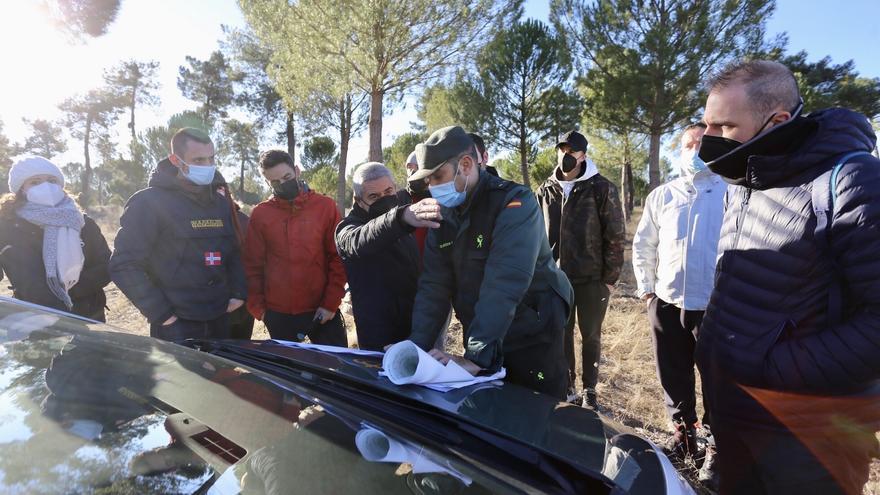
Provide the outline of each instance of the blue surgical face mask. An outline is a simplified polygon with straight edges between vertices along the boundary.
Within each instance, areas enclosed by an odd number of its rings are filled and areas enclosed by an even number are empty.
[[[466,182],[463,191],[457,191],[455,184],[455,178],[458,174],[460,169],[456,166],[456,172],[453,179],[448,182],[435,186],[429,186],[429,190],[432,196],[437,202],[443,206],[451,208],[457,207],[463,203],[466,197],[467,188],[469,177],[466,177]]]
[[[216,167],[215,165],[202,165],[204,166],[188,164],[181,159],[179,160],[188,167],[188,172],[184,176],[196,185],[207,185],[211,184],[215,175]]]
[[[699,156],[696,150],[689,150],[684,152],[680,155],[678,164],[680,175],[687,177],[691,177],[707,168],[705,163]]]

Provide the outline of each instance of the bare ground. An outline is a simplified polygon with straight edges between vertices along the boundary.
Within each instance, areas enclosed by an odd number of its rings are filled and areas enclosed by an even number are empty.
[[[649,326],[644,303],[634,296],[636,289],[630,261],[631,234],[641,212],[636,211],[633,223],[629,226],[626,258],[623,275],[612,296],[603,328],[602,344],[603,348],[598,389],[601,411],[606,415],[634,429],[657,443],[662,443],[667,438],[670,426],[663,404],[663,394],[657,379]],[[132,334],[149,335],[149,329],[145,319],[112,283],[106,290],[108,299],[108,323]],[[93,211],[91,215],[99,223],[111,247],[118,227],[119,208],[109,207]],[[880,460],[875,460],[872,466],[871,477],[863,492],[868,495],[880,495]],[[453,318],[447,341],[447,348],[453,351],[461,350],[461,325]],[[345,300],[342,307],[348,329],[350,344],[357,345],[349,302]],[[680,465],[680,470],[701,493],[711,493],[701,487],[696,479],[696,469],[691,465]],[[254,339],[266,339],[270,337],[261,322],[256,322]],[[0,294],[9,295],[6,284],[2,284]]]

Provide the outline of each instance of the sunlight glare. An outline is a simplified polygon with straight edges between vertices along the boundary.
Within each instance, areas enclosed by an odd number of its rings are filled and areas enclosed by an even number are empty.
[[[87,69],[86,47],[71,45],[66,37],[56,29],[36,1],[2,1],[0,5],[0,75],[0,118],[8,129],[13,130],[22,125],[18,116],[26,115],[32,117],[53,118],[58,115],[57,104],[65,98],[94,84],[96,77]]]

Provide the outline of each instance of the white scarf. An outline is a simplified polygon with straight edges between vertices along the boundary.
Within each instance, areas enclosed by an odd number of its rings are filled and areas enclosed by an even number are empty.
[[[84,216],[72,199],[66,197],[62,202],[53,207],[28,202],[16,211],[18,216],[42,228],[44,232],[43,247],[43,258],[46,271],[47,283],[51,291],[70,309],[73,305],[68,292],[78,281],[84,265],[83,245],[80,234],[84,221]]]

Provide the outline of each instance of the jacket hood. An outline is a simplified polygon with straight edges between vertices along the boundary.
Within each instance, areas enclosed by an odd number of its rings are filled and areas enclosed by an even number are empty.
[[[168,158],[165,158],[158,163],[150,178],[148,185],[152,187],[171,188],[175,188],[179,187],[178,182],[178,169],[172,164]]]
[[[793,145],[787,153],[775,155],[757,155],[749,157],[746,173],[746,184],[753,189],[765,189],[773,187],[785,180],[797,176],[847,153],[857,151],[871,152],[875,147],[876,137],[867,118],[861,114],[842,108],[833,108],[814,112],[803,118],[802,130],[793,140]]]
[[[587,180],[598,174],[598,169],[594,162],[587,157],[585,157],[584,167],[581,174],[572,181],[566,181],[562,178],[561,169],[557,166],[554,170],[553,179],[561,185],[574,183]]]

